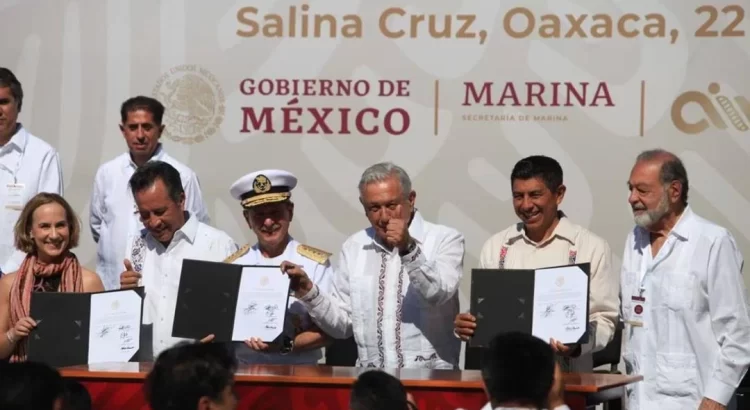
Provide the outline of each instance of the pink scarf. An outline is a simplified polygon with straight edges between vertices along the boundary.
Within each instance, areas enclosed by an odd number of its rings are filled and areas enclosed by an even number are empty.
[[[28,254],[17,271],[10,291],[10,328],[12,329],[20,319],[29,316],[30,308],[30,301],[36,278],[47,278],[62,275],[58,292],[83,292],[82,269],[75,255],[69,251],[61,263],[53,264],[46,264],[39,262],[35,254]],[[27,339],[18,342],[11,358],[11,362],[26,360]]]

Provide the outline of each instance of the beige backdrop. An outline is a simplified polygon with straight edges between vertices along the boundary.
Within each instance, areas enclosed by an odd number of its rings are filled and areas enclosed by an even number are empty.
[[[514,163],[523,156],[547,153],[562,162],[568,194],[562,207],[572,219],[608,239],[619,261],[626,235],[632,224],[625,183],[634,157],[642,150],[661,146],[683,156],[691,181],[690,201],[697,213],[731,229],[746,257],[750,248],[750,189],[746,169],[750,147],[750,85],[748,74],[750,55],[750,18],[721,0],[699,10],[699,1],[484,1],[405,0],[397,2],[350,0],[283,1],[83,0],[0,1],[1,64],[13,69],[22,81],[26,95],[21,119],[28,128],[61,151],[66,194],[87,224],[90,192],[96,167],[126,149],[118,129],[120,103],[137,94],[158,96],[167,106],[165,149],[198,172],[213,223],[242,243],[253,239],[227,189],[243,173],[267,167],[286,168],[299,176],[293,234],[301,241],[336,253],[345,237],[367,224],[357,200],[356,186],[362,169],[375,162],[389,159],[407,168],[415,182],[418,206],[429,220],[456,227],[466,235],[466,273],[476,264],[481,245],[490,235],[514,222],[508,177]],[[351,96],[298,95],[296,104],[303,112],[281,110],[296,96],[260,87],[266,95],[251,95],[248,79],[325,80],[353,80]],[[442,32],[446,15],[452,16],[450,38],[431,38],[427,18],[412,25],[410,15],[435,15],[435,34]],[[77,254],[94,268],[95,246],[87,233]],[[332,134],[307,132],[325,111]],[[315,34],[315,13],[335,16],[322,18],[324,27]],[[468,273],[461,288],[464,309],[469,287]],[[339,134],[347,108],[349,134]],[[309,80],[307,94],[320,92],[320,85]],[[572,83],[582,102],[569,94],[564,83]],[[357,117],[365,131],[380,126],[371,136],[357,130]],[[332,38],[329,31],[331,19],[339,21]],[[272,117],[263,117],[264,106],[275,111]],[[408,128],[402,133],[404,112],[409,116]],[[298,13],[292,25],[289,14],[293,5]],[[555,104],[552,83],[560,83]],[[262,131],[253,131],[252,113]],[[492,81],[491,97],[482,86]]]

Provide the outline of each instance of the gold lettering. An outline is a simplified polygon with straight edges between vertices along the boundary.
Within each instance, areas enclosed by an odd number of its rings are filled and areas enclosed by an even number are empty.
[[[507,12],[504,17],[503,26],[506,33],[510,36],[517,39],[526,37],[532,33],[535,27],[535,18],[533,14],[529,9],[522,7],[515,7]],[[519,14],[526,18],[525,29],[519,32],[514,30],[511,23],[514,17]]]
[[[605,14],[597,14],[593,16],[594,24],[593,23],[590,30],[592,37],[597,38],[611,38],[613,35],[613,23],[612,19],[609,15]]]
[[[542,23],[539,28],[540,37],[545,38],[559,38],[561,34],[561,23],[559,18],[555,15],[543,15],[541,18]]]
[[[239,23],[249,26],[249,30],[245,31],[238,29],[236,33],[238,36],[245,37],[250,37],[254,36],[258,33],[259,29],[258,23],[251,18],[246,15],[251,14],[253,15],[258,13],[257,9],[253,7],[243,7],[238,10],[237,15],[237,19]]]
[[[587,17],[585,14],[580,16],[576,17],[572,15],[566,15],[567,18],[571,25],[570,29],[566,35],[567,38],[571,38],[576,34],[582,38],[586,38],[587,36],[582,27],[583,23]]]
[[[388,38],[402,38],[405,34],[404,30],[393,31],[389,30],[387,23],[388,23],[388,18],[393,15],[403,16],[407,14],[403,9],[396,7],[392,7],[385,10],[381,15],[379,19],[379,27],[382,34]]]
[[[340,22],[334,14],[309,14],[310,6],[305,4],[298,9],[294,6],[288,7],[288,16],[272,13],[259,15],[259,10],[254,7],[243,7],[237,11],[237,20],[241,26],[235,34],[242,37],[254,37],[259,35],[270,38],[279,38],[283,37],[318,38],[322,37],[335,38],[340,35],[347,38],[358,38],[362,36],[362,22],[359,16],[352,14],[344,15]],[[340,33],[338,27],[341,23]]]
[[[639,22],[640,17],[631,13],[622,15],[618,21],[618,33],[624,37],[629,38],[633,38],[639,36],[639,30],[635,29],[630,31],[626,28],[626,23],[629,21]]]
[[[645,25],[643,29],[644,36],[651,38],[658,37],[666,37],[666,22],[664,16],[657,13],[652,13],[645,16],[647,22],[651,20],[656,20],[653,22],[651,22]]]
[[[456,38],[473,38],[477,35],[472,31],[470,31],[473,25],[476,20],[476,15],[457,15],[456,20],[463,23],[457,32]]]

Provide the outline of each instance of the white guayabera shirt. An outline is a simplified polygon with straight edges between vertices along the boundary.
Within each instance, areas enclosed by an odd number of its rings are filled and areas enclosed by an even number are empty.
[[[726,406],[750,365],[750,310],[742,274],[743,260],[733,236],[728,230],[702,218],[687,207],[656,256],[652,257],[649,232],[637,226],[629,235],[625,246],[621,276],[622,286],[622,313],[626,326],[624,331],[625,347],[623,358],[628,374],[644,375],[644,381],[626,386],[629,410],[679,410],[698,407],[704,396]]]
[[[372,227],[350,236],[343,245],[338,267],[335,271],[330,294],[315,286],[302,300],[307,306],[312,319],[326,333],[336,338],[346,338],[353,334],[358,347],[358,366],[381,368],[424,368],[451,369],[459,367],[460,341],[453,336],[453,321],[459,309],[458,288],[463,269],[464,247],[464,236],[453,228],[426,222],[417,210],[408,229],[417,246],[408,254],[400,257],[397,249],[388,249],[376,240]]]
[[[145,287],[145,293],[143,317],[143,324],[153,324],[153,358],[157,357],[160,352],[185,339],[171,337],[183,259],[188,259],[220,262],[232,254],[239,248],[233,239],[223,232],[199,221],[194,216],[190,216],[182,228],[175,232],[173,239],[166,249],[144,229],[132,238],[127,253],[130,257],[134,270],[142,275],[139,285]]]

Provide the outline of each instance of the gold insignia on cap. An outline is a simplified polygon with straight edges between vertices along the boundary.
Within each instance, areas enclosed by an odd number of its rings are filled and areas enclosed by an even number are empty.
[[[261,174],[255,177],[253,184],[253,188],[256,193],[259,194],[265,193],[271,190],[271,182],[266,176]]]
[[[297,252],[301,255],[318,263],[319,264],[325,264],[328,259],[332,254],[328,252],[306,245],[300,244],[297,248]]]
[[[225,259],[224,258],[223,263],[231,263],[238,259],[240,257],[244,255],[249,251],[250,247],[247,243],[246,245],[242,246],[239,250],[230,255]]]

